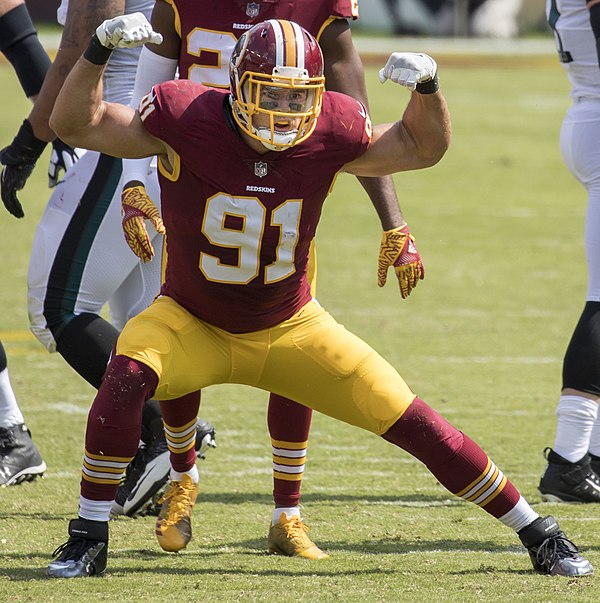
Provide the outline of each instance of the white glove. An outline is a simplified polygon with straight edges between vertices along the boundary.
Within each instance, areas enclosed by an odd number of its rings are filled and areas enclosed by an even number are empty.
[[[434,59],[423,53],[397,52],[391,54],[384,68],[379,71],[379,79],[382,84],[388,79],[403,86],[414,91],[418,83],[423,83],[431,80],[435,77],[437,70],[437,65]]]
[[[52,188],[56,186],[62,177],[73,165],[80,157],[78,150],[62,142],[60,139],[56,138],[52,144],[53,149],[51,155],[48,170],[48,187]]]
[[[163,39],[161,34],[154,32],[150,24],[143,13],[139,12],[120,16],[104,21],[96,30],[96,34],[101,44],[108,49],[121,48],[131,48],[143,45],[147,43],[161,44]]]

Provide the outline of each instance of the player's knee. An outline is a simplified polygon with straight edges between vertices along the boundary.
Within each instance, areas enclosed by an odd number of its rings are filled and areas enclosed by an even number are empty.
[[[144,403],[152,397],[159,379],[152,369],[140,362],[123,355],[116,355],[111,360],[106,368],[101,387],[110,389],[118,392],[118,404],[126,409],[133,403],[137,404],[141,399]]]
[[[443,464],[458,453],[462,448],[464,440],[463,434],[417,396],[401,418],[381,437],[400,447],[418,459],[430,468]]]
[[[29,325],[30,330],[39,342],[50,352],[56,352],[56,341],[52,332],[48,325],[43,309],[42,305],[38,303],[32,303],[31,299],[28,306]]]

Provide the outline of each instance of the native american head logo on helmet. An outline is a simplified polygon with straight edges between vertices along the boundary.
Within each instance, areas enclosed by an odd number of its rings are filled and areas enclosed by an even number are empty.
[[[258,140],[268,149],[282,151],[305,140],[314,130],[321,107],[324,85],[322,52],[315,38],[298,24],[289,21],[272,19],[255,25],[240,37],[233,51],[230,64],[231,103],[234,117],[239,127],[251,137]]]

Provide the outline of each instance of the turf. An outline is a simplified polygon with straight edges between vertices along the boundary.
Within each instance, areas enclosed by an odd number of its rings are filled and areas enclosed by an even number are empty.
[[[27,421],[48,466],[45,479],[0,491],[0,600],[5,601],[324,601],[596,601],[597,577],[573,580],[536,575],[514,534],[479,509],[452,498],[418,462],[375,437],[321,416],[314,417],[303,489],[304,514],[314,540],[332,556],[322,563],[266,555],[266,536],[271,507],[270,445],[266,425],[266,394],[246,388],[224,385],[206,390],[201,415],[216,425],[218,446],[201,465],[201,492],[194,514],[194,539],[183,554],[162,554],[154,538],[152,518],[112,521],[109,565],[106,578],[63,581],[43,577],[53,549],[65,540],[67,521],[77,513],[79,473],[86,413],[95,392],[56,355],[48,355],[27,331],[26,274],[33,231],[47,199],[47,150],[21,197],[27,218],[17,221],[1,209],[2,295],[0,299],[0,336],[7,349],[11,379]],[[426,264],[426,277],[408,300],[401,300],[393,279],[383,290],[376,287],[376,265],[380,228],[374,211],[355,179],[342,175],[326,206],[318,234],[320,302],[344,324],[362,336],[396,366],[416,392],[484,447],[540,514],[553,514],[594,564],[600,569],[600,508],[596,505],[567,506],[541,503],[536,488],[544,462],[541,451],[553,441],[562,354],[584,302],[586,273],[583,245],[584,192],[562,163],[558,146],[559,125],[569,103],[566,77],[554,57],[440,57],[440,78],[453,117],[453,142],[445,158],[435,168],[396,176],[399,198]],[[1,63],[0,145],[9,142],[29,108],[11,69]],[[367,73],[374,122],[397,120],[408,98],[403,88],[377,84],[376,63],[370,61]]]

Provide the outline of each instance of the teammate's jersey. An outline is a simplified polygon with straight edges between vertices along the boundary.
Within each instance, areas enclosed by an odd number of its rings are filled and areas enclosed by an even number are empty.
[[[560,59],[563,66],[566,70],[571,84],[570,96],[574,98],[582,97],[589,98],[600,98],[600,71],[595,37],[591,28],[589,11],[584,0],[547,0],[546,10],[548,22],[553,30]]]
[[[242,33],[257,23],[273,18],[291,20],[297,22],[318,39],[321,33],[331,21],[337,18],[358,19],[358,0],[306,0],[300,3],[296,0],[197,0],[192,2],[188,0],[167,0],[173,7],[175,15],[175,28],[181,39],[178,68],[180,77],[214,87],[229,88],[228,64],[235,44]]]
[[[315,234],[323,203],[341,167],[364,153],[370,141],[371,125],[363,106],[351,97],[332,92],[324,93],[322,111],[313,134],[302,144],[280,152],[273,151],[260,155],[246,144],[233,126],[225,91],[210,89],[187,80],[179,80],[157,85],[142,102],[140,113],[148,132],[168,143],[177,154],[172,174],[160,173],[162,215],[167,231],[167,262],[165,282],[161,291],[203,320],[233,333],[256,331],[273,326],[290,317],[312,299],[306,272],[310,244]]]
[[[116,49],[111,55],[103,76],[103,98],[107,101],[129,105],[133,91],[132,83],[135,79],[135,75],[139,58],[141,47],[127,49]],[[129,14],[137,12],[142,12],[150,20],[151,15],[155,0],[126,0],[124,14]],[[68,5],[68,0],[62,0],[61,4],[57,10],[57,21],[64,26]]]

